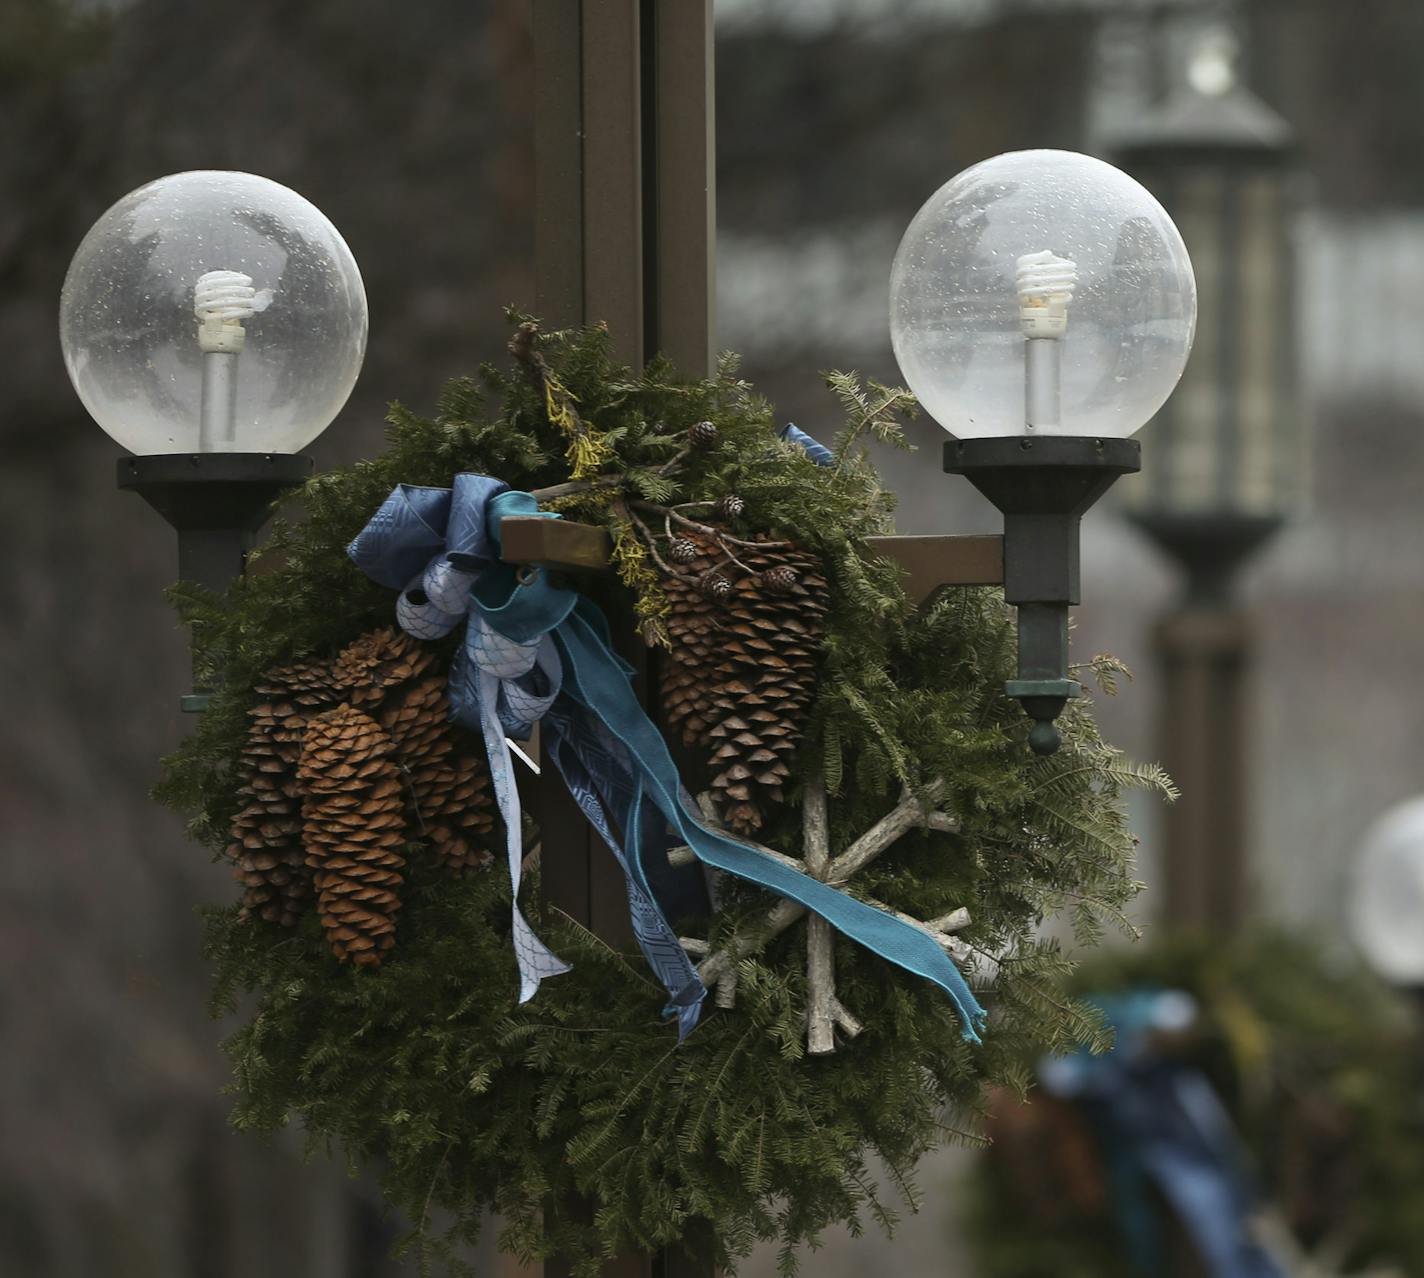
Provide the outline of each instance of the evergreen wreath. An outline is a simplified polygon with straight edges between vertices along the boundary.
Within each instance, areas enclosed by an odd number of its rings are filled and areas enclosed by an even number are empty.
[[[760,1240],[778,1240],[787,1273],[797,1248],[834,1223],[894,1225],[897,1209],[876,1191],[870,1167],[878,1159],[913,1209],[915,1161],[943,1139],[974,1140],[985,1084],[1025,1087],[1033,1053],[1102,1041],[1101,1019],[1059,992],[1067,959],[1038,925],[1066,907],[1080,941],[1093,942],[1137,890],[1121,792],[1137,785],[1172,794],[1160,769],[1133,765],[1102,741],[1083,701],[1064,716],[1064,748],[1046,760],[1027,750],[1028,721],[1001,689],[1015,662],[1014,633],[999,590],[946,589],[914,607],[893,565],[867,551],[865,537],[888,531],[892,501],[865,454],[868,441],[905,446],[898,420],[915,408],[908,393],[837,372],[827,380],[847,419],[825,467],[777,436],[771,411],[724,357],[714,378],[687,381],[660,360],[635,374],[614,361],[604,328],[541,335],[525,322],[510,343],[517,362],[447,384],[430,419],[395,404],[384,454],[314,478],[301,490],[302,519],[275,525],[257,570],[218,598],[186,585],[172,592],[194,638],[197,678],[217,690],[198,730],[166,763],[159,799],[192,815],[192,833],[221,856],[239,812],[249,717],[274,666],[328,661],[392,619],[393,595],[354,568],[346,547],[396,484],[446,486],[457,472],[478,471],[539,494],[543,505],[610,528],[618,574],[650,641],[667,643],[677,592],[671,563],[688,552],[660,539],[647,508],[713,510],[734,520],[743,545],[781,537],[814,554],[824,571],[828,603],[804,732],[781,801],[763,805],[756,837],[767,849],[799,855],[807,793],[824,805],[830,854],[914,798],[913,818],[849,888],[919,920],[969,907],[951,950],[975,971],[991,1017],[983,1045],[971,1045],[941,991],[837,937],[835,1010],[853,1009],[858,1036],[833,1055],[807,1054],[806,925],[766,930],[767,895],[726,882],[714,917],[679,921],[706,938],[719,986],[736,990],[679,1046],[644,967],[527,894],[539,933],[575,967],[517,1006],[507,875],[476,870],[454,876],[417,830],[390,859],[405,865],[396,943],[378,967],[340,963],[309,909],[288,929],[232,904],[206,910],[214,1014],[246,1017],[225,1044],[235,1070],[235,1127],[270,1132],[298,1119],[313,1149],[342,1148],[353,1165],[373,1164],[423,1264],[450,1264],[490,1208],[503,1218],[500,1247],[526,1259],[562,1253],[591,1275],[604,1255],[676,1245],[728,1266]],[[1108,693],[1122,667],[1098,657],[1090,665]]]
[[[1424,1219],[1417,1208],[1424,1191],[1424,1118],[1418,1102],[1418,1030],[1406,1006],[1370,974],[1324,951],[1317,936],[1268,929],[1231,940],[1181,936],[1145,949],[1099,955],[1075,973],[1068,991],[1095,996],[1141,987],[1185,991],[1197,1000],[1197,1022],[1160,1043],[1158,1055],[1200,1069],[1232,1116],[1262,1201],[1253,1214],[1289,1273],[1383,1278],[1424,1273]],[[1077,1107],[1038,1096],[1027,1109],[998,1107],[990,1131],[1013,1124],[1015,1138],[996,1141],[972,1179],[966,1220],[977,1269],[988,1278],[1133,1278],[1139,1271],[1131,1264],[1113,1194],[1108,1155]],[[1147,1208],[1155,1220],[1166,1221],[1167,1207],[1154,1196]]]

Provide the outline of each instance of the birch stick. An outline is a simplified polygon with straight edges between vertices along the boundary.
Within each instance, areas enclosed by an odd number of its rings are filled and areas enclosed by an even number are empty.
[[[808,986],[807,1037],[808,1051],[812,1054],[829,1054],[835,1051],[833,1004],[835,1000],[834,954],[830,924],[814,913],[807,923],[807,982]],[[824,782],[819,775],[813,775],[806,783],[803,798],[803,846],[806,873],[824,883],[830,867],[830,855],[827,800]]]
[[[950,934],[954,928],[967,926],[970,921],[969,911],[962,907],[942,919],[929,922],[921,921],[870,897],[861,897],[865,902],[895,916],[904,922],[929,935],[957,961],[964,963],[972,960],[973,954],[968,944]],[[941,926],[946,922],[952,923],[953,927]]]
[[[933,812],[933,806],[942,796],[946,787],[942,780],[936,780],[929,785],[922,796],[906,793],[891,811],[857,839],[832,863],[827,881],[838,886],[847,881],[911,829],[926,826],[955,833],[959,827],[958,820],[946,814]]]
[[[734,970],[740,959],[758,950],[805,915],[807,911],[805,907],[794,901],[783,899],[757,924],[733,937],[726,946],[710,956],[699,965],[698,972],[705,985],[722,980]]]
[[[924,826],[951,831],[958,830],[958,820],[945,812],[926,812],[923,804],[937,801],[946,787],[940,780],[929,785],[921,798],[907,793],[892,810],[831,863],[828,882],[840,887],[853,873],[872,862],[910,829]],[[804,906],[784,898],[755,924],[730,939],[725,947],[707,956],[698,967],[699,976],[708,986],[733,979],[738,961],[761,948],[808,913]],[[794,860],[745,838],[737,841],[797,868],[803,868]],[[859,1031],[859,1024],[837,1001],[836,1018],[850,1035]],[[698,805],[709,824],[716,824],[710,794],[698,795]],[[960,958],[960,943],[955,942],[951,953]],[[935,927],[937,932],[948,932],[950,927]],[[957,913],[945,916],[945,923],[956,917]],[[963,911],[964,925],[968,922],[968,911]],[[916,926],[927,926],[915,919]]]

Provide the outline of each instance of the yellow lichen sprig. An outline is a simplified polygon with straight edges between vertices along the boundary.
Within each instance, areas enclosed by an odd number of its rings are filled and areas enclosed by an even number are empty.
[[[553,371],[544,366],[543,375],[546,413],[549,419],[569,440],[566,456],[570,465],[570,478],[576,482],[597,476],[613,458],[613,449],[603,434],[594,430],[580,415],[575,407],[577,400]]]
[[[620,579],[633,593],[635,615],[645,642],[651,646],[658,644],[667,646],[669,641],[666,625],[670,604],[655,569],[650,562],[648,552],[631,522],[621,520],[613,526],[613,561]]]

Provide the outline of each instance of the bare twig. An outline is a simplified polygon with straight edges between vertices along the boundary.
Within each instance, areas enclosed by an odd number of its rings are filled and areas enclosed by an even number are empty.
[[[842,884],[872,861],[910,829],[929,825],[934,806],[947,788],[943,780],[934,780],[919,797],[907,791],[894,809],[858,838],[839,856],[833,861],[827,881],[835,885]],[[940,812],[941,820],[931,827],[957,833],[959,824],[956,818]]]
[[[835,1051],[834,1032],[838,1002],[835,989],[833,938],[829,922],[814,914],[808,919],[807,932],[807,1043],[810,1054],[828,1054]],[[806,872],[820,881],[825,880],[831,865],[826,789],[820,774],[814,774],[806,782],[803,797],[803,851]]]
[[[731,549],[725,545],[718,546],[724,553],[725,557],[710,569],[710,573],[718,573],[729,564],[735,564],[745,576],[751,577],[756,575],[754,571],[741,561]]]
[[[678,509],[715,504],[711,502],[684,503],[681,507],[668,507],[642,500],[634,500],[633,505],[668,518],[680,525],[727,544],[759,549],[782,549],[791,547],[794,543],[787,541],[759,541],[740,538],[715,526],[698,522],[680,514]]]
[[[530,379],[545,396],[547,403],[552,395],[560,396],[562,413],[566,414],[575,436],[585,436],[591,432],[577,410],[573,396],[565,389],[549,367],[538,347],[540,331],[536,323],[526,321],[518,326],[508,344],[508,350],[525,368]]]
[[[692,453],[692,448],[689,444],[667,461],[657,467],[654,473],[660,477],[668,475],[680,467]]]
[[[615,513],[628,520],[635,529],[635,534],[657,566],[665,574],[695,584],[697,578],[679,571],[666,563],[657,551],[654,535],[644,522],[632,510],[628,502],[623,497],[616,497],[612,503]]]
[[[856,840],[847,851],[829,862],[824,881],[838,887],[884,852],[912,828],[926,827],[953,832],[959,828],[957,820],[948,814],[924,807],[939,800],[946,788],[943,782],[935,781],[920,796],[907,792],[890,812]],[[761,918],[713,952],[707,952],[697,971],[706,985],[719,984],[719,1000],[732,994],[722,983],[733,978],[739,960],[757,951],[808,913],[806,907],[784,898]],[[962,907],[927,923],[891,909],[878,901],[867,902],[898,916],[930,935],[961,963],[972,957],[969,947],[950,934],[970,923],[969,912]],[[805,841],[810,855],[804,863],[745,838],[735,840],[797,870],[808,869],[820,856],[819,812],[812,782],[803,811],[812,828]],[[861,1027],[835,997],[832,985],[826,980],[831,999],[824,1007],[833,1022],[853,1036]],[[704,792],[697,799],[704,821],[728,838],[736,838],[720,828],[711,796]],[[689,848],[679,848],[668,855],[678,864],[696,859]]]
[[[622,487],[626,477],[620,474],[602,475],[590,480],[572,480],[540,489],[532,490],[531,494],[537,501],[542,503],[593,491]]]

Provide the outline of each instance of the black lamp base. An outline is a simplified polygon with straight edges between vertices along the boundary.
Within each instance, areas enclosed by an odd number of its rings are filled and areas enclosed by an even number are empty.
[[[1228,606],[1239,567],[1280,529],[1285,521],[1281,514],[1249,514],[1227,510],[1210,510],[1201,512],[1131,511],[1128,517],[1187,571],[1187,598],[1194,606]]]
[[[1078,696],[1081,687],[1069,677],[1068,607],[1081,601],[1079,533],[1081,517],[1121,475],[1140,470],[1140,446],[1136,440],[1071,436],[1037,436],[951,440],[945,443],[944,470],[967,477],[1004,515],[1004,577],[1006,601],[1018,608],[1019,678],[1008,682],[1006,689],[1035,721],[1029,744],[1038,754],[1052,754],[1062,742],[1054,723],[1069,698]]]
[[[314,469],[310,456],[255,453],[197,453],[127,457],[117,462],[118,487],[138,493],[177,530],[179,543],[179,578],[220,592],[241,574],[253,534],[267,521],[273,501],[284,491],[301,485]]]
[[[281,493],[302,484],[313,470],[313,459],[303,455],[228,453],[133,456],[120,460],[117,467],[118,487],[141,495],[178,533],[178,580],[193,582],[217,593],[224,590],[242,574],[252,537],[268,519],[272,504]],[[200,690],[182,696],[181,707],[185,713],[200,713],[208,707],[209,694]]]

